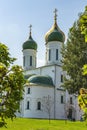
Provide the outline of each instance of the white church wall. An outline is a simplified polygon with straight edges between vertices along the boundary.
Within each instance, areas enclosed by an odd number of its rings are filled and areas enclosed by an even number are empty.
[[[55,105],[56,103],[55,107],[57,108],[55,108],[56,112],[56,119],[65,119],[65,112],[64,108],[66,95],[65,96],[65,91],[60,90],[56,90],[56,94],[55,92],[56,97],[56,101]],[[61,102],[61,95],[63,99],[62,100]]]
[[[62,86],[63,81],[61,81],[61,77],[63,74],[63,72],[61,66],[57,66],[56,64],[55,69],[55,84],[56,88],[61,88],[62,90],[61,84]]]
[[[41,68],[41,75],[45,75],[50,76],[53,80],[54,82],[54,72],[53,74],[54,70],[54,66],[46,66],[43,68]]]
[[[40,75],[40,68],[36,68],[34,69],[30,69],[32,70],[25,71],[25,75],[29,75],[34,74]]]
[[[30,88],[30,94],[27,94],[27,87],[25,88],[24,103],[24,107],[25,105],[24,109],[24,113],[23,115],[22,113],[23,117],[38,118],[48,118],[48,114],[45,110],[44,108],[43,110],[43,99],[44,97],[48,97],[48,94],[52,99],[53,101],[54,99],[53,100],[54,95],[53,97],[54,89],[55,88],[48,86],[49,87],[45,86],[29,86]],[[41,102],[41,110],[37,110],[37,102],[41,101],[39,102]],[[29,101],[30,102],[29,106],[30,104],[30,108],[28,109],[26,109],[26,102]],[[54,116],[53,107],[52,109],[51,118],[55,117]]]

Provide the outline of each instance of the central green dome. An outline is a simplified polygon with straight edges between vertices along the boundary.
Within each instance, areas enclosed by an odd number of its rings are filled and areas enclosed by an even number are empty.
[[[53,32],[51,32],[47,39],[47,42],[53,41],[57,41],[64,42],[64,39],[62,33],[61,33],[56,29],[54,29]]]
[[[37,75],[33,75],[35,76],[30,76],[32,77],[28,78],[29,83],[33,83],[38,84],[45,85],[48,86],[46,85],[54,86],[53,83],[52,78],[49,76],[45,76]]]
[[[57,20],[56,16],[57,18],[56,12],[54,18],[54,23],[51,29],[46,33],[45,38],[46,44],[49,42],[53,41],[57,41],[62,42],[64,43],[65,39],[65,35],[64,34],[60,29],[57,24]]]

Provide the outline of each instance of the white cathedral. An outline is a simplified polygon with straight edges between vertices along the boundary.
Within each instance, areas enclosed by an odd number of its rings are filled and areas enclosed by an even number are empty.
[[[30,27],[30,31],[28,40],[23,43],[23,49],[22,47],[23,53],[23,65],[25,78],[27,79],[27,84],[26,82],[24,89],[25,87],[24,96],[20,106],[20,111],[21,111],[20,115],[21,117],[32,118],[36,118],[49,119],[47,118],[54,119],[66,119],[66,118],[78,120],[80,119],[80,110],[78,106],[77,99],[76,95],[71,95],[65,90],[61,86],[63,83],[63,78],[65,74],[62,69],[62,65],[61,61],[62,57],[61,51],[62,45],[63,45],[65,40],[65,36],[58,26],[57,21],[57,11],[55,8],[54,22],[51,29],[46,33],[45,38],[45,44],[46,48],[45,55],[45,65],[41,67],[36,68],[37,56],[37,43],[33,40],[31,32],[31,25]]]

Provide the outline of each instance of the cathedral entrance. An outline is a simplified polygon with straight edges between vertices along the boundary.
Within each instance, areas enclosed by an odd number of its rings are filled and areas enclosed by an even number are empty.
[[[69,110],[68,119],[72,120],[72,109],[70,108]]]
[[[74,107],[70,107],[68,110],[68,114],[67,118],[70,120],[75,121],[75,115],[76,117],[75,113],[76,115],[75,108]]]

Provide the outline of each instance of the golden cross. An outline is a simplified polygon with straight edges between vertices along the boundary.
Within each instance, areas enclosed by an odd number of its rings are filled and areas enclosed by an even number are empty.
[[[30,23],[29,29],[30,27],[30,33],[31,31],[32,25]]]
[[[30,29],[30,37],[31,35],[31,30],[32,26],[31,23],[29,27]]]
[[[54,14],[55,14],[54,18],[56,21],[57,17],[57,9],[55,7]]]

